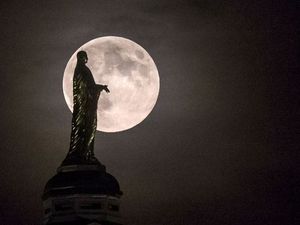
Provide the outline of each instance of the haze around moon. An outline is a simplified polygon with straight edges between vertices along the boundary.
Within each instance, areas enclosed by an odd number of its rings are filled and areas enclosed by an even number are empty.
[[[88,61],[87,65],[91,71],[97,84],[106,84],[110,90],[110,94],[102,91],[98,102],[97,121],[97,130],[105,132],[117,132],[126,130],[135,126],[144,120],[151,112],[157,100],[159,92],[159,76],[157,68],[153,60],[146,50],[136,43],[128,39],[114,36],[107,36],[94,39],[81,46],[71,57],[68,62],[65,69],[63,79],[63,91],[66,102],[70,110],[73,111],[73,74],[77,62],[76,55],[78,51],[82,50],[87,52],[88,57]]]

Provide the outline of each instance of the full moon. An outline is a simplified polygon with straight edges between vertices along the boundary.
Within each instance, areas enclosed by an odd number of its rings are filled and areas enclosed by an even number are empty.
[[[110,93],[102,91],[98,102],[97,119],[97,130],[105,132],[117,132],[126,130],[135,126],[144,120],[151,112],[157,100],[159,92],[159,76],[157,68],[153,60],[146,50],[135,42],[125,38],[113,36],[107,36],[94,39],[81,46],[71,57],[68,62],[65,69],[63,79],[63,91],[66,102],[70,110],[73,111],[73,76],[77,61],[76,55],[78,51],[82,50],[87,52],[88,58],[87,64],[93,75],[95,82],[98,84],[108,85]]]

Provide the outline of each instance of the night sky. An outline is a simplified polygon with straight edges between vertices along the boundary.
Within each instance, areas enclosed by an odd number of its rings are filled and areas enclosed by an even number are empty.
[[[121,208],[125,224],[132,225],[279,225],[296,223],[292,205],[296,194],[296,182],[292,179],[296,166],[295,160],[298,143],[293,131],[298,131],[299,101],[295,96],[300,95],[296,82],[291,82],[299,69],[297,58],[299,41],[296,33],[300,31],[296,26],[299,20],[296,15],[298,5],[297,1],[240,1],[154,0],[58,1],[1,1],[0,90],[1,145],[0,150],[0,225],[24,225],[41,224],[43,211],[41,197],[45,184],[55,173],[68,151],[72,115],[65,102],[62,89],[63,72],[70,57],[78,47],[90,40],[102,36],[120,36],[131,39],[145,48],[156,63],[160,76],[160,92],[157,103],[150,115],[139,125],[129,130],[118,133],[96,132],[95,152],[98,158],[119,181],[123,192]]]

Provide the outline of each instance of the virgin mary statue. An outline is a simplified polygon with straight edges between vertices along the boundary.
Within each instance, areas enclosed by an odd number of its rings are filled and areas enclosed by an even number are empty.
[[[86,51],[79,51],[77,54],[77,64],[74,72],[73,83],[73,106],[72,125],[70,145],[69,151],[66,158],[62,164],[85,163],[92,163],[97,161],[94,155],[94,144],[95,134],[97,126],[97,109],[98,101],[101,91],[104,90],[108,93],[109,91],[107,85],[100,85],[95,83],[93,76],[90,70],[86,65],[88,58]]]

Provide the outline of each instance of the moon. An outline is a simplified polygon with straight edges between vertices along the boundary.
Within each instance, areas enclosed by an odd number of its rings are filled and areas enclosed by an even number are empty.
[[[64,71],[63,82],[63,91],[66,102],[70,110],[73,111],[73,77],[74,71],[77,61],[76,55],[79,50],[87,51],[88,59],[87,65],[93,74],[94,79],[97,84],[109,85],[110,93],[102,92],[98,101],[97,120],[97,130],[105,132],[117,132],[127,130],[139,124],[150,114],[156,103],[159,93],[159,76],[157,68],[153,60],[146,50],[136,43],[126,38],[113,36],[107,36],[94,39],[86,43],[76,50],[69,60]]]

